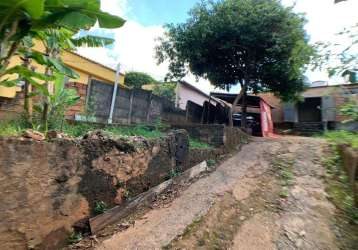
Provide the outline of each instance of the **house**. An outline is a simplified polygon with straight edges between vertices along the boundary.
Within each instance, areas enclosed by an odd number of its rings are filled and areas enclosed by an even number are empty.
[[[188,101],[190,101],[200,106],[203,106],[206,101],[210,101],[212,105],[216,105],[218,103],[214,100],[211,100],[210,99],[210,96],[201,90],[188,83],[184,81],[180,81],[177,85],[176,92],[176,98],[175,102],[176,106],[177,107],[183,110],[186,110],[187,105]]]
[[[318,131],[326,128],[331,129],[341,129],[358,130],[358,124],[354,123],[347,124],[343,122],[348,118],[342,115],[339,110],[342,105],[352,98],[358,98],[358,84],[342,84],[340,85],[333,85],[313,87],[308,88],[302,95],[302,100],[295,103],[281,103],[281,119],[274,120],[275,123],[281,124],[285,123],[290,125],[297,130],[302,131]]]
[[[74,70],[79,75],[79,79],[74,79],[67,83],[68,87],[76,89],[78,94],[81,98],[79,103],[75,106],[69,109],[66,115],[68,118],[72,118],[77,114],[79,114],[84,111],[87,98],[87,93],[89,93],[91,83],[96,80],[112,85],[114,84],[116,76],[116,71],[100,63],[87,58],[71,51],[63,51],[61,55],[62,59],[66,65]],[[23,111],[23,94],[21,86],[11,87],[11,88],[0,86],[0,120],[9,119],[17,115]],[[20,58],[15,55],[11,60],[10,67],[21,64],[22,62]],[[37,72],[45,72],[45,68],[41,65],[34,63],[32,65]],[[42,52],[44,51],[44,47],[40,43],[36,43],[34,49],[34,50]],[[124,75],[121,73],[119,82],[124,87]],[[18,76],[11,76],[14,78]]]

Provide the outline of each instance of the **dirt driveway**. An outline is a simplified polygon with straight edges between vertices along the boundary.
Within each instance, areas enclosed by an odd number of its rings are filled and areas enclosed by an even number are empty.
[[[249,144],[244,146],[241,151],[219,166],[216,171],[194,183],[180,194],[172,203],[167,206],[150,210],[130,228],[113,236],[97,245],[96,249],[104,250],[133,249],[230,249],[254,250],[277,249],[339,249],[343,247],[337,239],[338,232],[333,222],[335,208],[327,198],[323,176],[325,171],[320,162],[323,153],[324,141],[316,139],[293,137],[285,137],[275,140],[256,139]]]

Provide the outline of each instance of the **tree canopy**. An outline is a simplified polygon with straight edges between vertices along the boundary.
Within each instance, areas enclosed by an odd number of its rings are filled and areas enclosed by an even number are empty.
[[[284,7],[279,0],[224,0],[220,1],[204,1],[196,5],[190,12],[190,17],[185,23],[166,25],[166,32],[164,37],[160,38],[160,44],[156,49],[156,55],[159,63],[169,60],[169,71],[168,78],[178,80],[191,71],[194,75],[208,79],[215,86],[228,89],[234,85],[240,84],[242,88],[242,93],[251,92],[271,91],[286,100],[295,98],[299,92],[304,89],[304,78],[305,66],[309,63],[313,50],[308,44],[308,38],[304,28],[306,21],[302,15],[294,13],[291,7]]]
[[[142,72],[132,71],[125,74],[125,85],[129,87],[138,88],[140,88],[144,85],[148,84],[152,84],[157,83],[157,80],[156,80],[151,76],[149,74]]]

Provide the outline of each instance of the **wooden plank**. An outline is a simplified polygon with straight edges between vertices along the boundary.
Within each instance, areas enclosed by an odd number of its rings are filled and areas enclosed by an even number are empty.
[[[103,214],[97,216],[89,220],[92,235],[95,234],[107,226],[115,223],[131,214],[135,212],[138,208],[150,205],[155,201],[157,196],[165,192],[169,188],[173,185],[181,184],[191,180],[199,176],[208,170],[207,163],[203,162],[186,171],[181,175],[170,180],[166,181],[142,194],[139,195],[133,199],[121,205],[115,207],[107,211]]]

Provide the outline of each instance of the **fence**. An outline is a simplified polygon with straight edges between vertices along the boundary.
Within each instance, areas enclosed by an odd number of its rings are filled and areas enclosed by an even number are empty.
[[[170,123],[176,121],[185,122],[185,112],[176,109],[174,103],[166,99],[154,95],[149,91],[138,89],[127,89],[122,87],[118,87],[115,100],[112,123],[125,124],[130,124],[153,123],[159,118],[166,120]],[[92,80],[90,84],[87,104],[90,108],[91,112],[96,116],[97,122],[106,123],[110,115],[110,111],[113,93],[113,85],[96,80]]]

